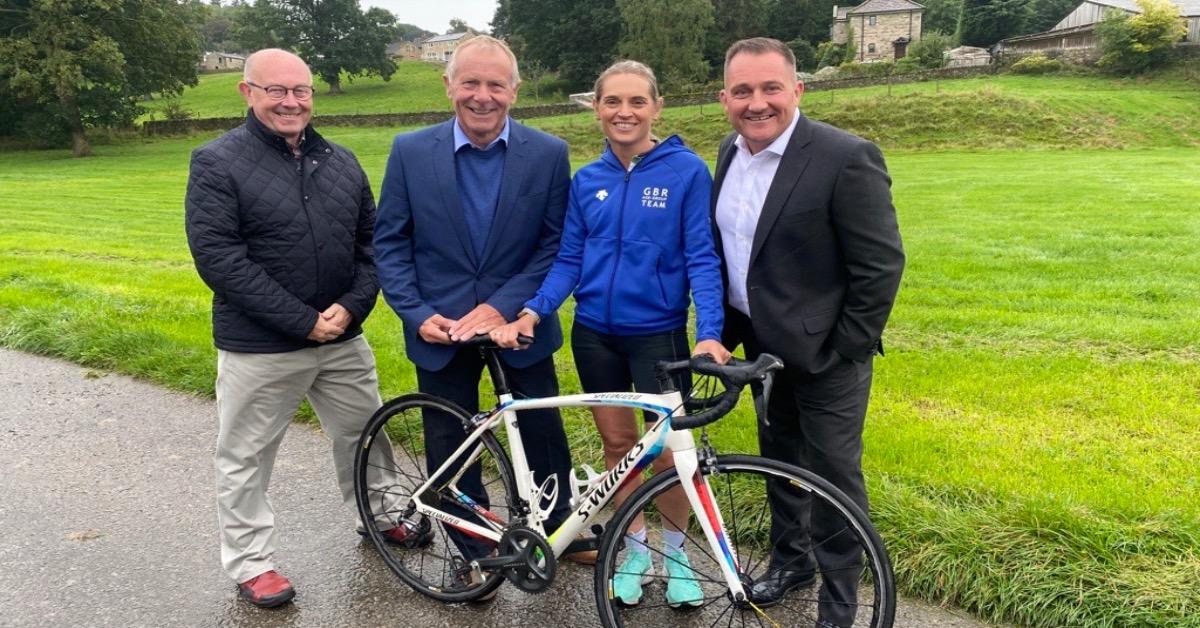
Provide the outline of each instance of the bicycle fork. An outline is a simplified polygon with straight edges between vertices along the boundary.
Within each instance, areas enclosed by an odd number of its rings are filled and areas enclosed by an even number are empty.
[[[718,563],[733,600],[740,603],[747,600],[747,594],[739,575],[738,559],[727,536],[723,518],[709,485],[707,475],[700,472],[700,463],[694,439],[690,431],[671,431],[667,438],[667,445],[674,453],[674,464],[684,491],[714,557],[719,557]]]

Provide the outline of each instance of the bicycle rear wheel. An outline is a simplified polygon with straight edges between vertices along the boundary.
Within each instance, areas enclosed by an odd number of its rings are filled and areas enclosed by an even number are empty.
[[[814,626],[820,616],[828,620],[834,614],[839,626],[885,628],[892,626],[895,609],[895,594],[890,562],[880,538],[862,512],[842,492],[810,472],[779,462],[755,456],[719,456],[715,464],[702,470],[711,488],[711,502],[724,521],[725,540],[744,589],[764,580],[771,558],[771,515],[766,494],[767,483],[780,483],[810,496],[814,506],[835,514],[836,525],[825,529],[821,537],[808,540],[809,553],[788,569],[812,573],[812,583],[798,582],[783,599],[771,604],[734,600],[719,566],[729,558],[713,553],[693,514],[688,522],[672,522],[685,533],[684,548],[690,568],[683,567],[675,555],[667,556],[662,539],[663,521],[654,506],[655,499],[682,482],[676,471],[660,474],[637,490],[610,520],[600,549],[595,578],[595,594],[603,625],[611,627],[718,626]],[[850,548],[848,560],[837,565],[816,565],[811,550],[831,547],[830,543]],[[810,536],[809,516],[780,516],[776,534]],[[625,538],[638,514],[643,514],[649,538],[642,549]],[[638,578],[646,561],[633,555],[635,550],[648,551],[654,568]],[[676,580],[673,599],[666,595],[668,563]],[[624,603],[635,598],[638,579],[642,581],[639,601],[635,606]],[[857,594],[826,594],[824,588],[842,591],[857,589]]]
[[[455,404],[434,396],[413,393],[389,401],[372,417],[364,431],[356,457],[355,478],[356,503],[366,536],[377,550],[390,570],[418,592],[445,602],[461,602],[479,599],[495,590],[504,580],[498,573],[471,572],[469,561],[489,555],[496,548],[494,543],[417,513],[413,493],[430,478],[424,451],[424,421],[451,421],[466,426],[471,417]],[[477,444],[479,455],[457,484],[475,506],[467,503],[446,486],[461,464],[440,476],[431,489],[421,494],[422,502],[454,517],[484,527],[503,528],[511,521],[516,491],[509,458],[490,431]]]

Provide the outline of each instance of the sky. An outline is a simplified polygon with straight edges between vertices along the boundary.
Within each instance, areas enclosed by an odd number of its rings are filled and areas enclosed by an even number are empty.
[[[413,24],[429,31],[440,34],[448,31],[450,19],[456,17],[465,21],[470,27],[483,31],[490,30],[490,23],[495,13],[498,0],[362,0],[361,7],[373,6],[387,9],[395,15],[400,23]]]

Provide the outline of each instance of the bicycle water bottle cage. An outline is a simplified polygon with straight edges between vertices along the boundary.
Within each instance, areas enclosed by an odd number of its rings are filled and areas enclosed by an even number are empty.
[[[538,518],[537,520],[543,522],[547,520],[554,509],[557,503],[559,489],[558,476],[551,473],[539,487],[532,497],[532,503],[537,508]]]
[[[571,491],[570,504],[572,508],[576,508],[578,497],[602,480],[603,476],[597,472],[589,465],[585,464],[581,464],[580,466],[585,474],[586,480],[579,480],[576,468],[571,469]]]

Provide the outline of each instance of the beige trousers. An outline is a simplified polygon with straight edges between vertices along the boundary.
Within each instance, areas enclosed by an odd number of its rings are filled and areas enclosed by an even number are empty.
[[[274,512],[268,492],[275,456],[286,431],[303,398],[307,397],[331,442],[337,479],[344,503],[354,511],[354,462],[358,440],[367,421],[381,405],[374,356],[365,338],[360,336],[349,341],[282,353],[242,353],[219,350],[216,389],[219,429],[215,459],[222,570],[239,583],[276,568],[272,559],[277,546]],[[395,485],[399,479],[376,477],[370,482]]]

